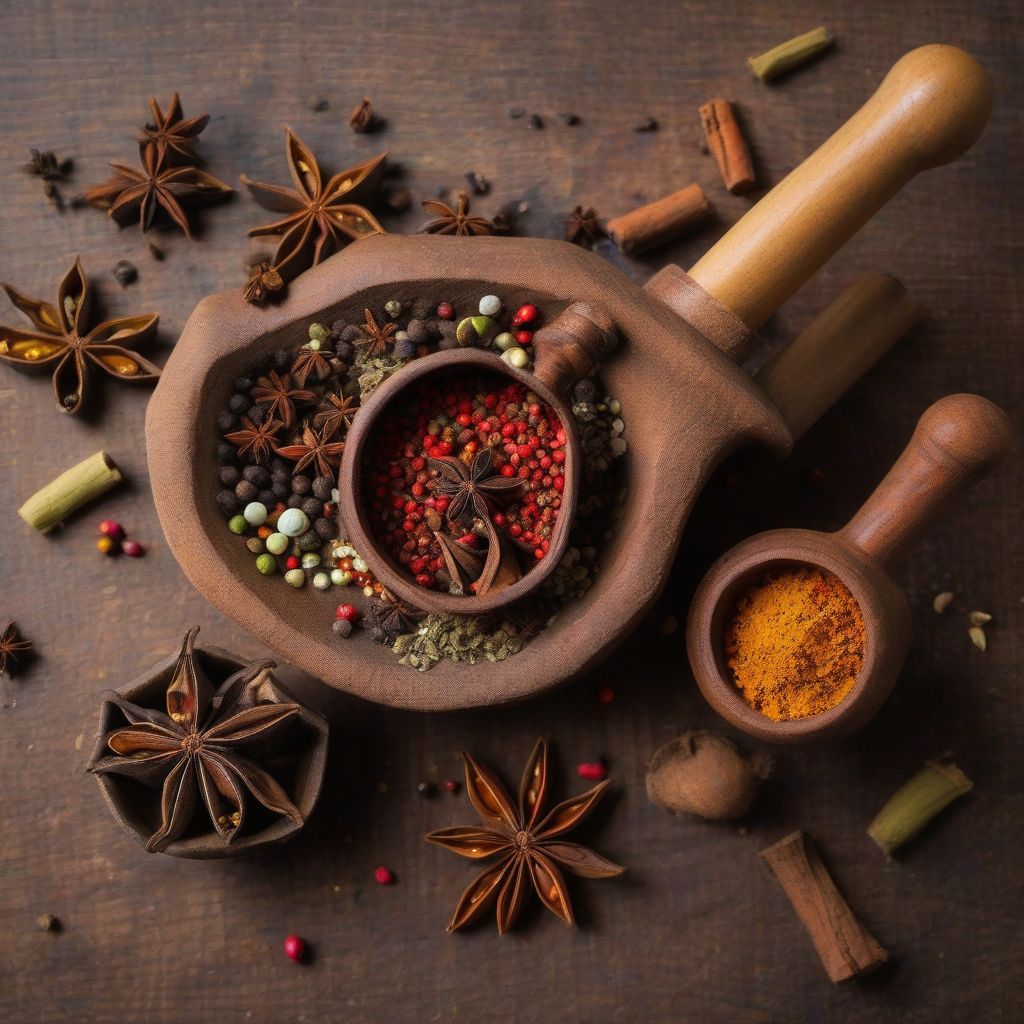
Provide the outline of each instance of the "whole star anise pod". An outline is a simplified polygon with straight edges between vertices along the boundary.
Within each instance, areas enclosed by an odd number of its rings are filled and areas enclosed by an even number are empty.
[[[250,395],[257,404],[267,404],[266,417],[278,419],[284,427],[291,427],[295,420],[295,403],[308,403],[316,400],[316,394],[312,391],[292,387],[290,374],[280,376],[276,370],[271,370],[269,376],[257,378],[256,386],[252,388]]]
[[[159,318],[155,313],[108,320],[90,329],[89,324],[92,304],[89,283],[78,258],[58,286],[55,305],[25,295],[8,284],[0,283],[15,306],[31,321],[35,330],[0,327],[0,360],[26,372],[51,372],[54,392],[60,411],[72,414],[82,408],[90,366],[97,367],[115,379],[139,383],[154,381],[161,375],[159,368],[130,350],[154,335]]]
[[[302,434],[302,443],[273,448],[278,455],[296,462],[293,473],[298,473],[315,460],[319,475],[326,477],[333,477],[333,469],[339,465],[345,446],[345,441],[333,442],[329,440],[330,436],[325,429],[319,433],[306,426]]]
[[[485,218],[469,216],[469,201],[467,191],[461,190],[457,195],[457,202],[455,207],[436,199],[423,200],[420,205],[437,218],[429,222],[420,230],[429,233],[461,236],[492,235],[495,230],[494,224]]]
[[[469,465],[460,459],[450,456],[431,457],[427,459],[428,466],[437,472],[438,476],[433,482],[434,491],[449,498],[447,514],[450,519],[457,520],[468,514],[490,521],[491,514],[486,498],[506,497],[525,482],[518,476],[508,477],[491,473],[493,450],[488,447],[477,452]]]
[[[601,225],[595,208],[591,207],[585,209],[581,206],[576,206],[573,212],[566,221],[566,241],[588,248],[607,235]]]
[[[10,672],[11,663],[18,661],[19,655],[29,650],[32,646],[31,642],[22,638],[13,620],[8,620],[0,632],[0,678]]]
[[[319,342],[311,342],[302,348],[291,369],[292,373],[301,387],[303,388],[311,375],[316,382],[325,379],[331,373],[331,365],[327,358],[322,353]]]
[[[225,435],[225,440],[235,445],[238,449],[238,456],[243,457],[250,453],[256,463],[262,463],[269,457],[277,433],[282,423],[268,416],[263,422],[257,425],[249,417],[243,417],[243,429]]]
[[[106,745],[113,754],[90,763],[89,772],[122,774],[149,785],[162,782],[161,823],[147,843],[149,853],[163,850],[189,828],[200,795],[215,830],[227,844],[243,830],[248,799],[253,798],[264,807],[301,825],[303,817],[282,786],[251,758],[243,754],[280,735],[301,712],[300,705],[273,700],[274,689],[268,678],[273,662],[255,662],[228,678],[215,693],[193,648],[198,627],[191,628],[186,635],[166,693],[166,712],[139,707],[110,692],[104,698],[118,707],[129,724],[106,735]]]
[[[365,323],[359,326],[359,330],[363,333],[363,337],[356,342],[357,346],[363,348],[370,359],[385,355],[392,341],[392,337],[397,331],[397,324],[389,323],[378,325],[372,313],[368,308],[364,308]]]
[[[324,184],[321,169],[313,153],[290,129],[286,127],[286,158],[296,188],[290,188],[257,182],[245,176],[241,179],[260,206],[285,215],[281,219],[249,230],[249,237],[281,235],[272,266],[286,282],[330,256],[350,241],[372,234],[384,233],[384,229],[362,203],[373,193],[384,170],[386,153],[335,174]]]
[[[326,396],[331,408],[317,413],[314,418],[314,424],[324,429],[328,436],[333,436],[342,431],[346,431],[350,428],[355,415],[360,407],[359,397],[355,396],[346,396],[342,394],[330,394]]]
[[[115,176],[87,191],[84,198],[92,205],[108,210],[109,216],[123,227],[137,215],[141,229],[145,232],[152,226],[158,210],[162,209],[188,238],[192,238],[189,221],[180,201],[224,197],[234,192],[230,187],[212,175],[193,166],[177,167],[166,166],[156,146],[143,147],[141,170],[116,161],[109,164],[117,172]]]
[[[138,140],[143,153],[146,147],[154,147],[161,161],[175,157],[187,165],[195,165],[197,157],[192,147],[195,141],[208,124],[211,117],[207,114],[184,119],[179,95],[176,91],[165,114],[154,97],[149,99],[149,106],[152,122],[144,126]]]
[[[464,752],[466,793],[484,826],[455,827],[431,832],[424,838],[461,856],[476,860],[496,856],[500,858],[475,878],[462,895],[447,929],[454,932],[472,922],[497,898],[497,921],[499,933],[504,934],[515,924],[531,885],[545,907],[568,924],[575,923],[566,882],[560,868],[589,879],[619,875],[624,869],[581,845],[560,838],[588,817],[609,784],[606,780],[587,792],[564,801],[542,817],[548,786],[547,747],[543,738],[536,745],[526,765],[520,785],[518,804],[514,804],[498,778]]]

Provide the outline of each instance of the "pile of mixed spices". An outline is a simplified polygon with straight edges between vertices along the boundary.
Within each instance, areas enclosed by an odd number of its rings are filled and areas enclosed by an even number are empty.
[[[837,706],[851,693],[863,666],[866,641],[865,628],[860,608],[848,588],[834,574],[812,567],[798,567],[768,574],[742,595],[725,630],[724,649],[732,677],[747,703],[770,719],[781,721],[810,717]]]

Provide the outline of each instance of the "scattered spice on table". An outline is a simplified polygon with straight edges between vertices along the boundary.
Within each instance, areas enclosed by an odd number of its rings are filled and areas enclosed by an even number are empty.
[[[861,976],[881,966],[889,958],[886,951],[855,916],[825,867],[811,839],[802,832],[797,831],[762,851],[760,855],[775,875],[808,933],[831,980],[838,983]]]
[[[52,914],[45,913],[38,916],[36,920],[36,926],[41,931],[55,934],[61,932],[62,928],[60,920]]]
[[[763,82],[767,82],[806,63],[832,46],[835,38],[826,27],[818,27],[810,31],[786,41],[755,57],[748,58],[748,63],[755,75]]]
[[[582,119],[578,114],[571,112],[561,112],[558,116],[566,126],[573,127],[580,125],[582,123]]]
[[[111,272],[114,278],[122,288],[126,288],[138,279],[138,269],[128,260],[122,259],[115,264]]]
[[[407,188],[392,188],[385,192],[384,201],[390,210],[397,213],[405,212],[411,205],[413,197],[411,191]]]
[[[464,752],[465,782],[470,802],[481,818],[482,825],[448,828],[427,833],[426,840],[470,859],[499,858],[472,881],[459,900],[447,930],[452,932],[469,924],[496,901],[498,932],[503,935],[516,923],[531,887],[545,907],[567,924],[575,923],[568,888],[561,869],[589,878],[614,877],[625,869],[584,846],[563,839],[591,813],[610,783],[606,780],[587,792],[563,801],[545,815],[549,784],[547,743],[542,739],[538,741],[525,766],[519,790],[518,801],[514,802],[497,776]]]
[[[659,127],[659,123],[654,117],[649,117],[644,120],[635,126],[633,130],[640,133],[647,133],[657,131]]]
[[[529,125],[532,129],[539,130],[544,128],[544,122],[541,116],[537,113],[533,113],[529,117],[528,121]]]
[[[63,212],[65,204],[57,183],[66,179],[73,170],[73,162],[72,158],[59,159],[52,150],[41,151],[35,148],[30,148],[30,161],[23,166],[26,173],[41,177],[44,193],[58,211]]]
[[[737,120],[731,102],[721,98],[713,98],[699,108],[699,114],[709,150],[716,160],[725,186],[732,193],[741,193],[750,189],[755,183],[753,164],[747,144]]]
[[[421,202],[422,207],[436,218],[420,228],[421,232],[436,234],[461,236],[488,235],[494,234],[495,230],[493,223],[484,217],[470,216],[470,205],[467,191],[460,190],[454,207],[438,199],[428,199]]]
[[[485,176],[473,170],[466,171],[465,176],[469,189],[473,194],[480,195],[486,194],[490,189],[490,182]]]
[[[271,264],[261,268],[259,280],[255,284],[252,272],[244,290],[247,300],[256,303],[265,301],[269,293],[279,292],[300,273],[319,263],[351,241],[373,234],[384,233],[384,229],[364,204],[373,197],[385,169],[385,153],[334,174],[325,183],[320,165],[313,153],[290,128],[286,128],[286,159],[295,187],[291,188],[258,182],[243,175],[241,180],[257,203],[267,209],[284,215],[278,219],[249,230],[249,237],[281,236]]]
[[[742,594],[724,630],[724,651],[732,677],[747,703],[770,719],[782,721],[809,717],[839,705],[854,688],[864,662],[866,635],[862,614],[853,595],[838,577],[818,568],[798,567],[767,574]]]
[[[31,649],[32,643],[22,637],[14,621],[9,618],[0,633],[0,676],[13,674],[14,665],[24,653]]]
[[[565,230],[565,237],[566,241],[589,248],[606,236],[595,208],[577,205],[566,221]]]
[[[609,220],[606,226],[607,234],[619,249],[627,255],[638,255],[674,240],[702,225],[711,216],[712,208],[699,184],[694,183],[682,189]]]
[[[360,103],[354,108],[349,117],[349,125],[353,132],[361,134],[377,130],[380,126],[380,122],[375,113],[369,98],[364,97]]]
[[[926,762],[919,772],[894,793],[868,827],[868,834],[888,856],[914,838],[948,805],[971,790],[973,782],[947,757]]]
[[[149,383],[160,376],[159,368],[131,350],[155,334],[159,318],[157,313],[107,320],[91,328],[92,297],[89,282],[78,258],[58,284],[55,304],[27,296],[8,284],[0,283],[12,302],[30,321],[34,330],[0,327],[0,360],[19,370],[34,373],[51,372],[53,391],[60,411],[70,414],[78,413],[85,401],[90,367],[98,368],[114,379],[135,383]]]
[[[296,963],[303,963],[306,957],[307,948],[305,940],[298,935],[292,934],[285,938],[283,947],[286,956],[292,961]]]
[[[955,599],[955,594],[951,591],[945,591],[937,594],[934,598],[932,604],[934,611],[939,614],[943,614],[953,603]]]

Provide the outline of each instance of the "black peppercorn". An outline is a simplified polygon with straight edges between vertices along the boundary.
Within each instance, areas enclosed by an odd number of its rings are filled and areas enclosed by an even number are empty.
[[[239,512],[241,507],[241,503],[232,490],[224,490],[217,493],[215,500],[218,508],[226,518],[230,518]]]
[[[455,337],[453,336],[444,336],[438,343],[438,349],[445,351],[460,347]]]
[[[598,395],[598,389],[592,379],[583,379],[576,384],[573,391],[573,398],[575,403],[589,404],[593,404],[597,401]]]
[[[221,482],[225,487],[232,488],[236,485],[241,477],[238,469],[234,466],[226,466],[221,469],[219,475]]]
[[[246,503],[256,500],[260,489],[254,484],[244,479],[235,486],[235,493],[239,500]]]
[[[273,509],[276,503],[277,498],[273,490],[268,489],[260,490],[257,500],[269,509]]]
[[[309,530],[298,539],[299,550],[304,552],[317,551],[321,548],[323,541],[315,531]]]
[[[236,392],[247,393],[254,387],[254,380],[243,376],[238,378],[234,382],[234,388]]]
[[[323,515],[323,503],[315,497],[308,497],[304,499],[301,509],[311,521],[316,519]]]
[[[276,475],[279,474],[290,480],[293,464],[279,457],[275,457],[270,461],[269,466],[272,473]]]
[[[292,494],[287,500],[286,504],[288,508],[300,508],[304,499],[301,495]]]
[[[273,365],[278,370],[289,370],[295,361],[296,355],[294,351],[287,349],[280,349],[275,351],[273,358]]]
[[[331,477],[318,476],[313,480],[312,487],[312,492],[315,497],[324,502],[331,500],[332,494],[334,487],[334,483]]]
[[[454,321],[444,320],[437,320],[436,324],[441,338],[455,340],[457,327]]]
[[[407,325],[406,330],[411,341],[416,344],[423,344],[430,340],[430,331],[425,321],[421,319],[411,319]]]
[[[222,433],[227,433],[235,430],[239,425],[239,418],[229,411],[225,410],[218,415],[217,422],[218,430]]]
[[[334,521],[324,518],[318,518],[314,524],[314,529],[317,534],[322,540],[327,541],[337,538],[339,530],[337,525]]]
[[[291,492],[290,482],[286,482],[275,479],[271,487],[271,491],[276,501],[283,501],[288,498]]]
[[[216,459],[219,464],[224,465],[236,462],[237,450],[232,444],[226,442],[219,442],[216,447]]]
[[[248,412],[252,404],[251,399],[246,395],[237,393],[232,395],[229,401],[228,406],[231,412],[239,415],[243,415]]]
[[[347,364],[351,362],[355,354],[354,346],[349,342],[339,339],[335,344],[335,352],[337,356],[343,363]]]
[[[269,486],[271,480],[271,476],[268,470],[264,467],[257,465],[251,465],[244,468],[242,475],[244,479],[252,483],[261,488]]]
[[[293,494],[305,496],[310,493],[312,484],[309,477],[301,474],[292,477],[291,483]]]
[[[354,343],[363,339],[364,335],[358,326],[350,325],[341,332],[341,339],[354,344]]]
[[[255,426],[260,426],[267,419],[268,407],[263,405],[254,405],[246,415]]]

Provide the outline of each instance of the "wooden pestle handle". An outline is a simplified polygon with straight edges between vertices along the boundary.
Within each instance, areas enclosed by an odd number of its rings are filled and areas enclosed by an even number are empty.
[[[982,133],[992,108],[991,77],[967,54],[954,46],[933,44],[914,49],[895,64],[870,100],[839,130],[752,208],[690,271],[690,275],[719,302],[732,311],[754,331],[908,181],[920,171],[950,162],[967,150]]]
[[[908,445],[878,487],[838,535],[885,565],[894,565],[913,548],[924,531],[969,485],[988,472],[1009,453],[1013,438],[1012,426],[1002,409],[986,399],[969,393],[944,397],[930,406],[921,417]]]
[[[534,375],[558,395],[567,396],[575,384],[594,371],[617,346],[617,337],[613,320],[603,307],[591,303],[577,302],[565,308],[549,323],[536,332],[533,339],[534,353]]]
[[[858,277],[821,311],[795,339],[783,348],[755,374],[755,380],[771,398],[789,427],[794,440],[802,436],[824,413],[914,325],[918,318],[918,310],[904,287],[895,277],[872,271]]]

